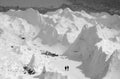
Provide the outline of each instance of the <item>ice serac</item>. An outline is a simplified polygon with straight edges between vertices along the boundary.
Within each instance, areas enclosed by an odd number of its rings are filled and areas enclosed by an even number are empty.
[[[111,69],[111,68],[110,64],[114,61],[111,61],[115,58],[113,56],[115,51],[117,50],[118,52],[120,49],[120,40],[119,33],[120,35],[119,26],[117,26],[120,25],[117,21],[115,24],[114,23],[114,22],[112,19],[113,23],[110,23],[111,22],[110,18],[109,21],[107,16],[102,18],[98,17],[88,17],[89,20],[92,20],[93,26],[94,27],[91,27],[87,28],[86,25],[83,26],[80,33],[78,35],[74,42],[72,43],[68,49],[63,55],[67,56],[69,59],[77,61],[81,61],[83,63],[78,68],[82,70],[82,71],[85,75],[86,76],[92,79],[101,79],[107,75],[109,69]],[[87,20],[85,21],[89,22],[86,18],[87,15],[85,13],[85,16],[82,14],[82,16],[79,16],[77,19],[84,17],[84,20]],[[79,24],[79,26],[83,24],[82,23],[84,24],[84,22],[77,20]],[[109,17],[113,17],[116,21],[116,16],[111,16]],[[80,12],[76,12],[78,16],[79,15],[81,14]],[[118,59],[119,57],[120,55],[118,54]],[[114,26],[113,27],[110,25],[114,25]],[[105,22],[101,21],[104,20]],[[118,21],[119,19],[119,18],[117,19]],[[118,63],[119,59],[117,61]],[[110,24],[108,24],[109,22]]]
[[[110,29],[104,26],[103,27],[99,25],[95,27],[97,27],[97,33],[99,38],[102,39],[102,40],[95,45],[99,48],[101,47],[103,52],[106,54],[107,54],[106,60],[108,60],[112,54],[113,54],[115,50],[119,50],[120,49],[120,45],[117,40],[115,41],[111,40],[114,39],[116,39],[118,36],[120,32],[120,31],[118,31],[114,29]]]
[[[64,54],[66,56],[70,59],[73,60],[77,61],[81,61],[82,62],[82,66],[81,64],[78,68],[82,70],[83,74],[85,74],[85,76],[90,78],[93,79],[102,79],[105,75],[106,74],[109,67],[109,60],[106,62],[105,63],[106,54],[102,53],[101,49],[98,50],[97,46],[94,45],[102,39],[99,39],[96,33],[97,32],[96,27],[92,27],[88,29],[87,28],[83,28],[81,34],[80,33],[78,37],[75,41],[70,47]]]
[[[56,72],[52,72],[46,71],[46,68],[44,66],[43,69],[41,73],[40,74],[40,75],[35,76],[32,78],[39,79],[68,79],[67,76],[65,76],[60,73]]]

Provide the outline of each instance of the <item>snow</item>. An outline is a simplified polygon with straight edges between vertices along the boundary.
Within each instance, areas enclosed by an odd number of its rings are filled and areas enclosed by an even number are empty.
[[[30,78],[32,79],[32,77],[23,73],[22,66],[28,63],[29,63],[30,60],[33,54],[34,54],[35,58],[34,66],[37,73],[37,74],[41,73],[43,65],[44,66],[45,65],[47,69],[45,70],[54,72],[56,71],[60,73],[62,73],[62,75],[67,75],[68,77],[68,79],[91,79],[85,77],[84,73],[80,72],[82,71],[76,68],[82,64],[82,62],[78,62],[73,60],[70,60],[61,56],[70,46],[71,45],[74,43],[78,36],[81,32],[83,28],[87,28],[88,29],[92,27],[96,27],[97,29],[96,35],[102,40],[94,45],[98,47],[98,51],[101,47],[102,48],[102,52],[106,54],[107,55],[106,60],[107,61],[116,50],[120,50],[119,37],[119,31],[118,31],[114,29],[110,29],[106,26],[102,24],[101,24],[95,19],[98,17],[95,17],[86,13],[85,11],[78,12],[74,12],[68,8],[64,10],[66,10],[71,14],[72,18],[72,19],[60,14],[61,14],[65,11],[63,10],[59,10],[53,13],[49,14],[38,14],[36,15],[40,16],[41,22],[43,24],[50,24],[45,21],[45,19],[46,17],[52,19],[53,21],[56,25],[51,25],[50,27],[56,28],[54,29],[57,30],[58,35],[62,35],[63,37],[66,33],[67,40],[70,44],[69,46],[65,46],[63,45],[59,42],[54,45],[51,46],[42,44],[42,39],[40,38],[33,39],[39,34],[40,29],[39,31],[33,26],[35,25],[30,24],[25,20],[21,18],[13,18],[7,15],[1,14],[0,15],[0,28],[3,29],[3,32],[0,37],[0,51],[2,51],[0,54],[2,57],[0,60],[0,62],[3,64],[0,64],[0,70],[2,75],[6,74],[5,75],[4,77],[7,78],[8,74],[11,79],[17,79],[18,75],[18,74],[24,77],[24,79]],[[60,56],[54,58],[45,56],[42,55],[41,52],[46,50],[52,52],[54,52],[60,55]],[[115,78],[116,76],[117,71],[111,70],[104,79],[118,79],[120,78]],[[64,67],[67,65],[71,66],[70,67],[70,71],[64,71]],[[11,46],[16,47],[18,51],[17,53]],[[92,20],[91,19],[97,24],[94,24],[88,20]],[[20,36],[24,36],[25,38],[25,40],[21,39]],[[107,17],[103,15],[101,19],[105,19]],[[109,40],[112,39],[115,38],[118,40],[116,41]],[[80,15],[79,17],[76,15],[74,14],[78,14]],[[119,58],[120,56],[120,55],[118,56]],[[112,75],[115,74],[114,76]]]

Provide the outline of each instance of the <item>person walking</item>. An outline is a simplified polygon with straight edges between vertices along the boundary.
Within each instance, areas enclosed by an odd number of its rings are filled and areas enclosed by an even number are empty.
[[[65,71],[69,71],[69,66],[65,66]]]
[[[66,66],[67,70],[68,72],[69,70],[69,66]]]

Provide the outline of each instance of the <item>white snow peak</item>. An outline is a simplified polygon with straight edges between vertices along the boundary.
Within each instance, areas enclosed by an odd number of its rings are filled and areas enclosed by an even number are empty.
[[[89,19],[94,19],[89,17],[91,16],[89,15],[84,11],[78,12],[74,12],[68,8],[67,8],[63,10],[61,10],[61,9],[56,12],[55,13],[54,11],[52,16],[50,12],[50,15],[49,13],[44,15],[41,15],[42,19],[42,23],[46,24],[48,23],[46,23],[44,18],[47,18],[45,17],[52,19],[52,21],[57,25],[53,25],[53,27],[57,30],[58,34],[63,36],[63,35],[67,34],[67,39],[70,44],[72,44],[80,33],[81,33],[82,28],[87,25],[87,29],[88,28],[93,26],[93,24],[87,21],[86,20],[84,17],[88,17],[88,19],[91,18]],[[78,13],[77,14],[79,13],[80,16],[83,16],[81,17],[79,17],[74,14]],[[69,15],[70,16],[67,15],[68,13]]]

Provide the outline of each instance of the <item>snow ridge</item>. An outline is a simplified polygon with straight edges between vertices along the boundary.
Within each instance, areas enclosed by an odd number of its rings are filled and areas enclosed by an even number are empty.
[[[45,19],[43,18],[47,18],[45,17],[52,19],[54,23],[55,21],[56,25],[52,27],[55,27],[56,31],[57,29],[58,34],[63,35],[67,34],[67,40],[68,40],[70,44],[72,44],[80,33],[83,27],[86,26],[87,26],[87,28],[91,27],[94,25],[87,21],[86,20],[84,17],[91,18],[89,17],[93,17],[91,16],[84,12],[85,11],[80,12],[79,11],[79,16],[74,15],[77,14],[78,14],[78,12],[74,12],[68,8],[64,9],[66,10],[60,10],[62,9],[58,10],[55,14],[54,12],[53,15],[46,14],[42,15],[41,14],[42,22],[42,23],[47,24],[50,24],[48,22],[46,23]],[[66,15],[69,14],[69,16]]]

